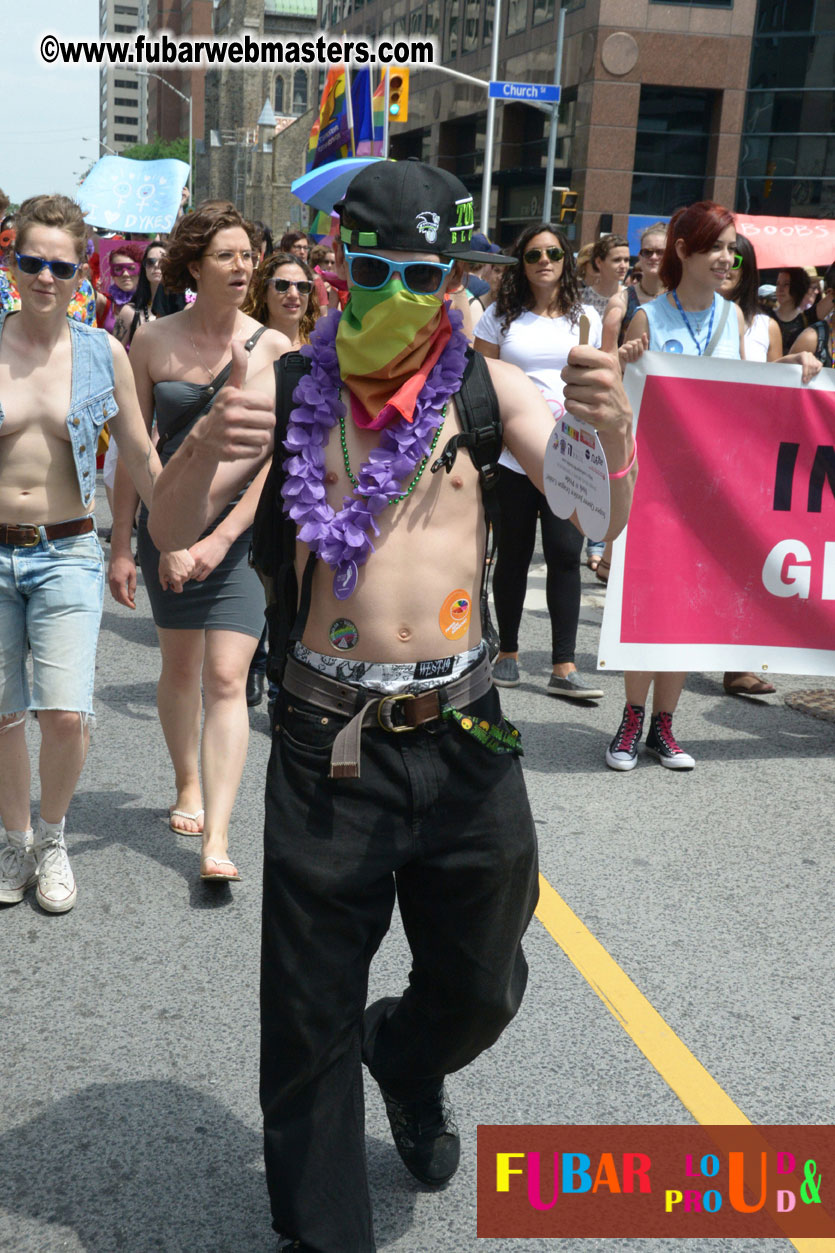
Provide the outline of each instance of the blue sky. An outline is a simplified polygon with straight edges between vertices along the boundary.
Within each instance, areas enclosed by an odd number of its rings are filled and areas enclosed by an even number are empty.
[[[0,43],[0,83],[2,87],[3,136],[0,140],[0,185],[16,204],[33,194],[58,192],[73,196],[77,190],[80,173],[86,170],[98,156],[98,71],[96,67],[44,65],[36,54],[40,36],[50,31],[61,37],[89,39],[98,37],[98,0],[33,0],[28,4],[15,4],[13,19]]]

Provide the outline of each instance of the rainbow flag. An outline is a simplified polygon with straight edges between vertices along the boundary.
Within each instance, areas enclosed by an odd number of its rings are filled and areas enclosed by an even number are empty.
[[[324,211],[317,211],[310,222],[308,232],[317,242],[321,242],[336,235],[339,224],[338,216]]]
[[[353,106],[354,130],[357,156],[382,156],[384,102],[384,81],[372,95],[371,90],[372,85],[371,74],[369,68],[362,68],[355,74],[352,81],[351,92]]]
[[[323,90],[318,117],[311,128],[305,169],[310,170],[328,162],[351,155],[351,138],[345,86],[346,80],[344,64],[331,68],[328,72]]]

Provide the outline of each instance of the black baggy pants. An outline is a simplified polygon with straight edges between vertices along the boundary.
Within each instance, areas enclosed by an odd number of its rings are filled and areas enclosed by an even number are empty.
[[[436,724],[400,735],[373,728],[363,733],[361,780],[328,779],[330,744],[345,721],[281,693],[268,772],[266,798],[261,1005],[261,1100],[264,1117],[267,1178],[275,1229],[321,1253],[372,1253],[375,1247],[366,1171],[362,1059],[383,1087],[401,1100],[420,1097],[493,1043],[518,1010],[528,974],[520,943],[539,896],[535,832],[518,757],[493,754],[453,724]],[[390,924],[396,894],[412,957],[408,986],[401,998],[369,1012],[363,1025],[370,963]],[[493,688],[467,711],[492,723],[501,720],[498,695]]]

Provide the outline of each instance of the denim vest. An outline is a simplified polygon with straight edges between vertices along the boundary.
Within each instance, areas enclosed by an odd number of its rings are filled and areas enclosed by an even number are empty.
[[[111,347],[108,334],[68,318],[71,340],[72,384],[70,404],[66,422],[73,453],[80,495],[85,507],[90,504],[94,496],[96,480],[96,450],[102,426],[119,412],[114,395],[114,373]],[[3,311],[0,315],[0,337],[7,314]],[[0,402],[0,428],[5,418]]]

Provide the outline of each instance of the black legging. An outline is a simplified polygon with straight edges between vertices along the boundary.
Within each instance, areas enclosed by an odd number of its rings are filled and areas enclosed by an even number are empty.
[[[552,633],[552,665],[574,661],[581,595],[580,561],[584,537],[570,521],[557,518],[551,511],[544,496],[525,475],[502,466],[496,489],[501,518],[497,536],[497,554],[493,585],[501,652],[518,652],[518,633],[526,591],[528,570],[535,546],[537,518],[540,520],[544,555],[547,569],[546,594]]]

